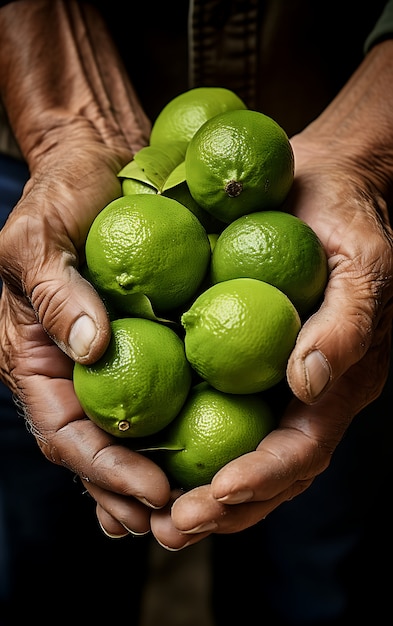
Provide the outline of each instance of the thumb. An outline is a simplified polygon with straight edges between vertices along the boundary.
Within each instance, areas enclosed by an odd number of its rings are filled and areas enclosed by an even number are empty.
[[[66,266],[60,274],[53,275],[42,280],[36,277],[31,292],[31,303],[38,316],[38,320],[52,340],[69,356],[75,361],[88,364],[97,360],[103,353],[108,345],[111,334],[109,316],[104,304],[100,297],[91,284],[81,276],[74,266]]]
[[[341,284],[335,283],[335,290],[331,286],[327,288],[324,301],[320,309],[305,322],[300,332],[294,349],[289,359],[287,367],[287,379],[293,393],[298,399],[307,404],[311,404],[318,400],[332,385],[337,379],[353,365],[362,359],[368,350],[373,339],[373,330],[375,326],[375,311],[371,299],[363,298],[356,301],[356,289],[342,280]]]

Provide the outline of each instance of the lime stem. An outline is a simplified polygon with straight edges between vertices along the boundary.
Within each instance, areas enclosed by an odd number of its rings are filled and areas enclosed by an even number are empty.
[[[231,181],[227,182],[224,189],[228,196],[231,197],[236,197],[240,195],[243,190],[243,184],[240,182],[233,180],[229,180]]]

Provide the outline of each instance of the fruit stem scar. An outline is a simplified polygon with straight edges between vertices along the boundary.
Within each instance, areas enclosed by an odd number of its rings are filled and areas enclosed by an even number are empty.
[[[226,184],[224,188],[225,191],[229,197],[236,197],[240,195],[243,189],[243,184],[240,182],[233,180],[229,180]]]
[[[119,286],[125,288],[131,288],[129,287],[133,285],[134,280],[133,276],[130,275],[124,272],[122,274],[116,277]]]
[[[122,432],[127,431],[130,427],[129,421],[123,420],[118,423],[118,430]]]

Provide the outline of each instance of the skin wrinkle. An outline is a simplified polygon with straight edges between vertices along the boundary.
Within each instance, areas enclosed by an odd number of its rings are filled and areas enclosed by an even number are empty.
[[[90,457],[89,470],[90,477],[86,477],[84,471],[68,458],[64,458],[59,451],[63,450],[65,446],[61,445],[61,440],[68,441],[71,439],[78,439],[79,445],[89,438],[85,431],[80,424],[83,422],[88,422],[91,429],[95,430],[99,428],[95,426],[87,419],[79,417],[56,430],[52,435],[49,441],[50,454],[52,458],[55,450],[56,452],[56,464],[60,461],[62,465],[66,467],[88,482],[99,484],[101,488],[110,490],[110,482],[99,478],[104,474],[101,471],[104,466],[111,477],[114,473],[122,473],[124,466],[124,458],[119,459],[115,454],[108,456],[108,450],[119,448],[119,452],[125,452],[119,442],[112,439],[105,433],[101,431],[101,446],[93,449]],[[146,499],[141,493],[135,492],[134,496],[155,509],[162,504],[157,505],[154,501],[148,503]],[[137,464],[140,457],[136,452],[128,456],[129,470],[131,469],[131,458],[133,466]],[[126,483],[124,482],[121,489],[116,492],[121,496],[130,496]],[[147,472],[148,464],[147,463],[144,471]]]
[[[108,449],[115,445],[115,442],[109,441],[91,457],[91,466],[93,471],[92,476],[94,476],[95,465],[100,465],[101,456],[104,456],[107,450]],[[84,476],[82,472],[75,467],[69,465],[69,462],[65,459],[61,458],[60,460],[62,465],[66,467],[72,471],[75,471],[81,478],[87,482],[90,482],[90,479],[86,476]],[[70,424],[66,424],[66,425],[60,428],[55,434],[54,439],[63,437],[67,438],[67,428]],[[125,492],[123,495],[127,495]],[[109,487],[109,484],[106,486]]]
[[[291,432],[297,434],[301,437],[306,437],[312,445],[307,455],[310,459],[311,464],[315,459],[316,457],[320,457],[321,450],[328,451],[330,457],[333,451],[333,446],[328,446],[326,442],[316,441],[314,440],[314,436],[306,432],[299,427],[286,428],[285,436]],[[258,445],[257,451],[264,454],[266,453],[270,454],[273,458],[281,464],[283,471],[277,471],[276,477],[278,481],[284,476],[286,475],[285,466],[285,457],[287,453],[287,449],[281,456],[273,451],[265,448],[269,441],[263,441],[260,445],[264,446],[262,451]],[[303,463],[303,459],[300,459],[296,456],[292,456],[292,463],[294,474],[296,474],[298,467],[302,467]],[[310,476],[304,476],[301,480],[309,480]],[[326,465],[321,470],[325,469]]]
[[[23,98],[14,97],[15,106],[9,107],[11,124],[16,128],[16,137],[18,141],[23,137],[22,147],[29,164],[39,159],[34,153],[35,148],[40,145],[39,136],[47,137],[47,130],[61,128],[65,118],[72,127],[76,120],[72,115],[79,117],[84,113],[89,115],[89,125],[93,122],[95,128],[102,140],[110,146],[120,146],[120,136],[122,148],[131,148],[132,153],[147,143],[150,130],[150,123],[140,108],[132,104],[138,100],[127,82],[123,80],[125,71],[115,50],[106,40],[106,29],[92,7],[85,7],[82,19],[79,7],[74,3],[70,3],[70,11],[64,11],[63,3],[54,1],[51,6],[52,14],[47,16],[48,29],[51,21],[61,23],[62,27],[36,37],[36,54],[46,60],[42,64],[42,70],[38,74],[42,82],[59,86],[58,90],[54,89],[45,93],[45,101],[40,99],[41,90],[36,89],[37,73],[33,74],[35,83],[29,91],[30,99],[28,105],[34,116],[36,122],[31,126]],[[94,36],[73,37],[70,21],[71,14],[75,24],[83,24],[82,30],[94,32]],[[62,81],[59,85],[58,66],[55,59],[62,57],[68,60],[63,65],[63,74]],[[112,67],[110,72],[106,70],[105,58],[108,53],[116,57],[116,62]],[[30,58],[23,59],[23,49],[19,49],[18,64],[29,64]],[[48,62],[47,51],[48,45],[52,48],[53,65]],[[18,86],[11,82],[10,91],[12,97],[18,90]],[[3,45],[14,46],[13,42],[5,39]],[[68,101],[64,104],[64,94],[69,94]],[[59,88],[62,83],[69,87],[65,90]],[[67,76],[67,68],[71,68],[72,76]],[[43,10],[47,11],[48,7],[43,2]],[[37,3],[37,13],[41,3]],[[26,71],[27,81],[30,72]],[[15,75],[10,71],[8,77]],[[101,67],[105,69],[100,75]],[[127,158],[131,158],[130,151]]]
[[[106,47],[106,31],[103,36],[95,47],[89,35],[89,20],[92,19],[92,14],[81,7],[86,21],[86,39],[88,39],[90,49],[94,51],[93,58],[86,70],[86,77],[89,82],[93,74],[92,68],[101,71],[100,81],[100,85],[106,94],[106,83],[113,81],[113,76],[116,75],[116,84],[112,88],[120,91],[124,91],[124,84],[121,77],[121,71],[117,70],[122,67],[122,72],[124,72],[120,58],[117,56],[117,64],[113,67],[109,73],[105,63],[101,64],[96,62],[96,55],[100,56],[102,48]],[[121,106],[118,110],[112,105],[117,104],[116,99],[113,103],[113,95],[110,90],[105,100],[105,105],[102,109],[102,119],[111,119],[115,121],[115,126],[111,134],[117,142],[117,135],[124,132],[125,127],[124,120],[124,112]],[[144,143],[147,143],[150,132],[150,124],[144,116],[140,108],[136,108],[138,114],[136,127],[144,127],[145,135]],[[93,26],[96,32],[96,17],[93,17]],[[134,100],[135,95],[129,93],[127,100],[131,95]],[[83,63],[88,57],[83,55]],[[113,117],[107,114],[112,111]],[[105,142],[106,137],[104,132],[103,138]],[[119,99],[122,104],[124,99]],[[127,114],[129,117],[129,112],[127,109]],[[92,91],[95,91],[93,86]],[[133,151],[136,151],[136,146]],[[102,24],[102,31],[104,29]],[[118,55],[113,51],[114,54]]]
[[[34,287],[31,296],[32,305],[38,316],[38,321],[46,327],[50,337],[53,338],[51,331],[51,327],[61,319],[63,311],[67,298],[62,297],[63,290],[67,296],[68,291],[62,283],[56,288],[54,284],[57,281],[49,280]],[[48,290],[48,285],[53,285],[53,291]],[[56,297],[50,297],[49,293],[55,293]],[[59,347],[65,348],[65,345]]]
[[[35,213],[32,212],[27,215],[23,214],[19,214],[17,210],[13,213],[10,222],[14,221],[19,231],[27,240],[31,240],[35,247],[34,252],[39,263],[33,275],[34,280],[36,274],[39,276],[44,266],[48,264],[48,259],[53,260],[54,256],[51,250],[53,244],[48,244],[48,235],[59,229],[59,233],[64,231],[64,219],[54,216],[50,218],[40,216],[38,206]],[[72,252],[68,243],[61,244],[57,241],[57,250],[61,250],[63,254],[71,259],[70,264],[75,264],[76,258],[75,247]],[[26,263],[30,258],[32,253],[31,248],[27,247],[20,250],[15,250],[15,254],[18,253],[19,261],[23,268],[25,260]],[[30,285],[24,282],[24,293],[29,295],[36,285]],[[42,231],[42,236],[37,242],[34,235],[38,230]],[[2,265],[2,274],[6,273],[6,261]],[[5,242],[4,249],[6,248],[8,242]],[[62,259],[59,259],[58,263],[62,263]],[[11,255],[8,253],[8,260]]]
[[[329,270],[331,277],[337,274],[339,282],[348,282],[349,287],[355,280],[357,287],[357,294],[364,294],[363,303],[364,309],[355,311],[355,315],[365,319],[365,323],[361,326],[365,328],[372,328],[375,324],[374,320],[378,309],[377,305],[381,299],[381,293],[387,297],[387,283],[380,278],[376,280],[381,274],[380,270],[381,262],[377,257],[366,265],[358,259],[364,256],[363,251],[359,251],[358,256],[351,259],[344,257],[340,254],[333,260],[332,256],[328,261],[333,262]],[[334,287],[338,290],[338,281]],[[352,269],[360,266],[361,270]],[[329,291],[333,287],[329,284]],[[342,305],[338,301],[337,306]],[[371,310],[366,310],[366,307]],[[370,294],[373,296],[371,299]]]
[[[373,149],[379,142],[393,145],[388,130],[391,125],[392,109],[387,92],[380,128],[377,115],[390,73],[384,74],[385,58],[393,53],[389,42],[376,47],[366,58],[367,70],[356,75],[351,86],[304,135],[295,139],[298,173],[302,172],[301,152],[306,152],[307,177],[301,176],[300,196],[305,183],[305,200],[294,201],[295,211],[300,205],[306,220],[316,225],[329,248],[343,264],[336,266],[332,279],[338,286],[327,290],[328,303],[305,328],[298,345],[296,368],[311,345],[322,348],[332,366],[333,386],[328,393],[328,403],[315,402],[312,412],[308,405],[288,412],[272,448],[279,456],[274,462],[280,474],[284,473],[285,449],[288,454],[287,472],[280,485],[271,485],[274,480],[259,455],[251,457],[254,474],[248,475],[240,458],[234,466],[244,478],[235,485],[240,490],[251,480],[254,493],[266,494],[274,488],[282,491],[262,502],[253,502],[251,507],[226,507],[226,516],[219,517],[210,485],[203,498],[194,497],[188,520],[192,525],[201,524],[210,516],[236,531],[243,525],[253,523],[284,500],[307,486],[304,476],[314,476],[329,458],[328,451],[337,444],[359,405],[366,401],[367,386],[374,391],[381,383],[384,361],[375,343],[390,340],[387,329],[391,318],[391,307],[380,313],[376,310],[377,301],[392,299],[391,293],[381,296],[380,289],[392,291],[390,282],[373,285],[363,277],[367,266],[389,276],[386,239],[372,216],[375,203],[382,221],[387,213],[378,195],[385,198],[391,191],[392,154]],[[21,28],[15,35],[7,36],[9,28],[0,28],[6,45],[4,50],[12,65],[11,72],[3,65],[1,82],[7,97],[7,104],[29,160],[42,197],[33,191],[21,211],[54,211],[48,224],[62,228],[62,237],[46,250],[47,264],[31,260],[25,267],[20,263],[25,247],[35,239],[39,242],[48,225],[27,237],[18,238],[17,222],[10,223],[1,239],[10,249],[1,251],[5,259],[11,250],[13,267],[5,269],[18,294],[27,280],[34,289],[38,281],[34,274],[40,271],[42,288],[55,289],[59,283],[48,281],[46,274],[63,278],[73,296],[66,299],[63,323],[58,316],[58,302],[53,301],[55,320],[49,331],[57,330],[59,345],[67,345],[67,329],[83,310],[98,311],[99,304],[82,280],[77,281],[67,265],[71,259],[62,257],[63,237],[70,236],[69,248],[76,254],[81,251],[85,230],[94,213],[100,209],[100,194],[109,180],[111,185],[110,196],[118,189],[105,171],[110,169],[114,179],[116,163],[120,164],[143,136],[143,131],[135,136],[130,133],[135,117],[128,123],[127,108],[137,108],[124,92],[111,91],[123,78],[119,75],[111,79],[110,60],[105,64],[106,49],[99,50],[102,34],[94,36],[92,13],[87,34],[86,16],[79,32],[84,41],[62,39],[52,51],[47,75],[41,67],[37,76],[34,40],[29,36],[27,2],[22,1],[1,9],[5,16],[12,15]],[[133,529],[131,509],[127,519],[125,501],[113,496],[127,485],[134,496],[132,483],[139,468],[136,462],[125,462],[122,476],[116,463],[116,446],[107,447],[105,454],[98,455],[99,448],[106,445],[98,432],[90,430],[82,442],[78,436],[89,424],[71,398],[71,381],[66,380],[70,362],[64,359],[59,367],[60,351],[34,329],[34,312],[27,312],[26,299],[11,297],[7,288],[5,296],[13,354],[8,359],[9,369],[29,404],[37,428],[47,434],[52,448],[47,451],[78,466],[85,477],[98,482],[92,496],[112,512],[114,521],[102,524],[108,532],[121,530],[115,520],[125,521],[127,527]],[[93,84],[86,84],[87,66],[66,71],[75,61],[74,53],[64,60],[64,74],[57,77],[59,64],[55,56],[64,54],[61,46],[70,44],[85,51],[85,46],[94,45],[91,61],[98,65]],[[39,128],[42,136],[34,138],[38,154],[45,144],[44,121],[51,127],[50,150],[43,152],[36,164],[28,135],[29,127]],[[140,475],[139,491],[152,494],[151,483],[161,479],[158,471]],[[52,301],[38,292],[32,294],[40,304],[40,314],[50,325],[43,308]],[[17,60],[13,51],[16,38],[24,41],[25,58]],[[58,106],[65,79],[70,80],[65,109]],[[124,113],[128,127],[115,141],[116,125]],[[177,520],[184,529],[181,512],[189,493],[178,500]],[[304,400],[303,381],[300,364],[294,376]],[[333,296],[353,315],[347,325],[344,311],[334,305]],[[352,257],[359,269],[351,274],[344,262]],[[171,541],[155,527],[159,541],[171,548]],[[103,165],[95,178],[87,161]],[[329,153],[329,144],[334,156],[346,154],[334,167]],[[223,481],[214,483],[218,494],[226,496]],[[47,35],[58,40],[59,21]],[[85,223],[75,228],[77,216],[83,209]],[[48,193],[52,194],[52,208],[41,202]],[[367,349],[370,331],[376,329],[372,347]],[[55,15],[60,3],[56,0],[48,4]],[[83,113],[92,117],[86,124],[78,124]],[[26,19],[18,19],[18,7],[25,8]],[[358,184],[364,191],[350,201]],[[79,139],[70,127],[75,121],[78,125]],[[77,419],[70,428],[64,428],[66,420]],[[45,186],[45,171],[54,184]],[[114,101],[110,110],[105,109],[107,98]],[[57,91],[50,91],[54,80],[58,83]],[[99,486],[104,483],[109,488],[104,494]],[[370,230],[370,242],[361,231]],[[36,0],[35,7],[45,6],[42,0]],[[295,454],[288,447],[294,438]],[[94,471],[90,472],[91,455],[94,459]],[[58,205],[58,198],[64,194],[64,204]],[[105,318],[101,311],[100,323],[104,328]],[[356,362],[357,355],[364,355],[361,363]],[[23,93],[29,93],[31,108]],[[64,124],[65,115],[69,115],[70,124]],[[40,376],[31,375],[37,366]],[[23,71],[30,72],[25,83]],[[62,214],[62,221],[57,221],[56,213]],[[383,323],[376,327],[377,315]],[[38,20],[29,27],[38,28]],[[37,115],[43,103],[45,111]],[[61,162],[56,170],[52,162]],[[358,135],[356,146],[351,140]],[[323,146],[323,135],[329,140]],[[358,250],[363,239],[364,250]],[[247,511],[244,522],[241,511]],[[76,11],[72,19],[80,19]],[[109,116],[107,123],[100,116]]]
[[[47,457],[52,459],[52,462],[59,464],[73,472],[86,482],[95,481],[96,477],[95,466],[99,464],[100,453],[106,452],[104,451],[114,444],[111,443],[105,446],[99,451],[91,457],[91,469],[90,474],[91,478],[87,477],[81,468],[78,468],[77,464],[70,462],[70,460],[61,456],[55,442],[58,437],[62,437],[63,435],[68,436],[67,429],[67,424],[65,427],[61,428],[52,436],[50,441],[46,440],[47,445],[44,453]],[[104,482],[100,484],[104,488],[108,488],[110,485]]]

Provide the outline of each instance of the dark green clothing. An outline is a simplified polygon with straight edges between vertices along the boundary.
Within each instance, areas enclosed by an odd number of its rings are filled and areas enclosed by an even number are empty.
[[[383,11],[373,29],[368,36],[365,42],[364,48],[365,54],[369,51],[373,45],[385,39],[392,38],[393,34],[393,0],[389,0],[386,4]]]

